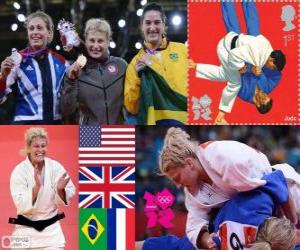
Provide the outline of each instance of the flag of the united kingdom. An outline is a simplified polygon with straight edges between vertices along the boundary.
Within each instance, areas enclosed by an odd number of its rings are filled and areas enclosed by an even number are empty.
[[[79,208],[134,208],[135,203],[134,200],[135,196],[134,173],[134,166],[114,166],[110,167],[104,166],[106,167],[80,167],[79,172]]]

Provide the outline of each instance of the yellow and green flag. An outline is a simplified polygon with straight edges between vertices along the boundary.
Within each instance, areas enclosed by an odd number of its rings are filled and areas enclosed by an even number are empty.
[[[187,97],[173,90],[167,83],[164,78],[149,67],[145,67],[138,73],[141,78],[141,88],[139,102],[139,110],[137,116],[137,121],[139,125],[181,125],[187,123]]]
[[[91,249],[89,250],[98,249],[107,249],[107,244],[106,240],[107,236],[107,226],[106,209],[80,209],[80,223],[79,227],[80,235],[79,233],[80,245],[80,249]]]
[[[79,227],[80,235],[80,249],[85,250],[113,250],[118,249],[131,250],[135,248],[135,210],[122,208],[113,209],[91,208],[86,208],[82,209],[79,209],[80,223],[80,229]]]

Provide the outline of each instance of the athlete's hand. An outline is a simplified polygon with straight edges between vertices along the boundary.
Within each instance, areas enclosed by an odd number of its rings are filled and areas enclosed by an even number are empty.
[[[243,66],[243,67],[238,70],[240,74],[242,74],[246,73],[247,69],[246,65]]]
[[[252,66],[251,69],[252,73],[257,76],[261,75],[262,72],[262,68],[257,66]]]
[[[70,177],[67,177],[67,173],[66,172],[58,179],[57,186],[57,190],[64,190],[66,186],[70,179]]]
[[[213,239],[213,238],[215,235],[215,233],[211,233],[213,234],[210,234],[207,240],[207,242],[208,250],[218,250],[217,245]]]
[[[78,78],[81,72],[81,67],[78,62],[75,61],[69,68],[68,71],[68,78],[74,80]]]
[[[291,194],[290,189],[289,191],[289,197],[287,201],[281,204],[280,208],[285,216],[294,224],[298,224],[298,218],[296,210],[296,205],[294,200]]]
[[[188,59],[188,68],[192,69],[196,69],[197,64],[195,63],[193,59]]]
[[[65,32],[59,32],[60,34],[60,40],[63,46],[65,46],[67,41],[66,38],[65,34],[63,33]]]
[[[1,75],[2,79],[6,79],[9,74],[11,70],[14,66],[14,62],[12,58],[10,57],[6,57],[4,61],[2,61],[1,66]]]
[[[150,55],[146,54],[145,55],[138,59],[136,63],[135,69],[137,73],[143,68],[146,66],[148,66],[152,64],[152,60]]]

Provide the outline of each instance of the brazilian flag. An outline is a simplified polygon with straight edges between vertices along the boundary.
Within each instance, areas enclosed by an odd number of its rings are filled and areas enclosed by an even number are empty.
[[[94,209],[90,208],[88,209],[80,209],[80,220],[79,231],[80,231],[79,235],[80,249],[90,250],[97,249],[97,250],[102,249],[107,249],[107,217],[105,209]]]
[[[181,125],[187,123],[187,97],[184,96],[170,88],[164,78],[149,67],[144,67],[139,73],[141,80],[141,88],[139,102],[139,110],[137,116],[137,120],[139,125]]]
[[[80,223],[79,227],[80,235],[80,240],[79,249],[86,250],[116,250],[118,249],[131,250],[135,248],[135,209],[116,208],[118,209],[89,208],[79,209]]]

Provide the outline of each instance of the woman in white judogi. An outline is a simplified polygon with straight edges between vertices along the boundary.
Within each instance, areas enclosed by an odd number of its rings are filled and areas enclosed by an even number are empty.
[[[265,180],[261,179],[264,174],[272,172],[272,168],[279,169],[282,171],[289,185],[290,192],[297,209],[298,218],[300,214],[300,176],[287,164],[280,164],[271,166],[266,156],[262,153],[244,144],[234,141],[212,141],[199,145],[189,140],[189,135],[180,128],[170,128],[165,137],[164,147],[161,152],[160,159],[160,168],[161,172],[174,182],[177,187],[184,187],[185,197],[185,204],[188,211],[186,230],[187,237],[196,248],[200,246],[206,249],[215,245],[211,240],[208,231],[209,214],[213,208],[221,207],[225,201],[230,199],[239,192],[249,191],[266,184]],[[294,222],[298,220],[295,214],[290,214],[289,208],[284,208],[285,215]]]
[[[10,184],[10,188],[12,197],[17,210],[17,215],[22,215],[32,221],[37,221],[50,219],[57,215],[58,211],[58,205],[68,205],[71,197],[75,194],[75,187],[66,172],[63,166],[58,162],[46,157],[48,142],[47,132],[42,128],[30,128],[25,132],[26,149],[27,158],[16,166],[11,175]],[[48,226],[41,231],[36,230],[32,227],[21,225],[16,225],[15,229],[12,235],[12,247],[20,248],[18,244],[23,241],[23,245],[25,249],[44,249],[59,250],[64,248],[65,244],[65,239],[59,221]]]

